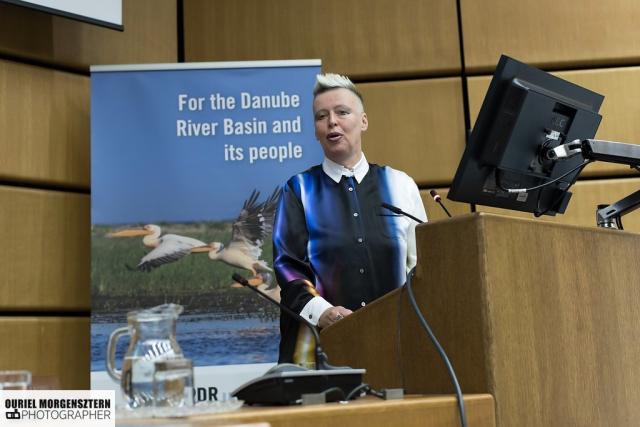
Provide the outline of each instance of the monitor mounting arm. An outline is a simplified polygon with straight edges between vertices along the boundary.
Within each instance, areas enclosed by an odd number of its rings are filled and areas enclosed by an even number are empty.
[[[545,156],[552,160],[566,159],[580,154],[584,159],[623,164],[636,168],[640,168],[640,145],[593,139],[575,140],[548,150]],[[596,214],[597,225],[603,227],[617,228],[622,229],[621,216],[631,212],[640,207],[640,190],[639,190],[611,205],[599,205]]]

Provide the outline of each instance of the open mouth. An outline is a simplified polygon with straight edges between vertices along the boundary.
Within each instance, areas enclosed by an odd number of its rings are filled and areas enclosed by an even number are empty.
[[[335,142],[339,141],[342,137],[342,134],[337,132],[332,132],[328,134],[327,135],[327,140],[332,141],[330,142]]]

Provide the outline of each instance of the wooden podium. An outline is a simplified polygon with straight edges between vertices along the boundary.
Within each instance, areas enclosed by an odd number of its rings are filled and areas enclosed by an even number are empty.
[[[471,214],[417,227],[418,263],[413,288],[419,306],[452,362],[464,393],[490,393],[495,397],[497,426],[640,426],[640,235],[621,231],[572,226],[485,214]],[[452,393],[453,389],[443,363],[420,325],[408,301],[406,289],[398,289],[323,331],[322,342],[332,364],[368,369],[365,380],[375,388],[404,387],[407,393]]]

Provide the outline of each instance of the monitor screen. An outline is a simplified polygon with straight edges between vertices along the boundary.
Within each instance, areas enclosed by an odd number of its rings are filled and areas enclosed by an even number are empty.
[[[564,213],[571,195],[567,190],[575,182],[584,160],[581,156],[560,161],[550,160],[545,156],[546,150],[577,139],[586,139],[594,137],[601,120],[598,112],[603,100],[603,96],[503,55],[499,61],[448,195],[452,200],[532,213],[537,216]],[[537,187],[565,175],[561,179],[536,190],[511,194],[508,189]]]

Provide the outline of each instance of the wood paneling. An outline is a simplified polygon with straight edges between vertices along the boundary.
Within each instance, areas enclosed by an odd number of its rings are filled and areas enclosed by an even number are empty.
[[[466,67],[472,71],[493,69],[503,53],[527,63],[557,68],[568,66],[639,63],[640,57],[640,40],[637,36],[637,26],[640,19],[640,9],[636,0],[584,0],[579,2],[548,0],[527,0],[515,2],[510,0],[460,0]]]
[[[90,310],[90,250],[89,195],[0,186],[0,272],[0,310]]]
[[[461,80],[457,78],[404,81],[378,83],[363,83],[358,85],[364,97],[366,110],[369,120],[369,127],[363,137],[363,149],[369,161],[388,165],[408,173],[419,185],[444,184],[451,182],[464,148],[464,122],[462,104]]]
[[[281,0],[274,2],[259,0],[185,0],[184,5],[185,27],[185,56],[187,61],[212,61],[321,58],[324,70],[356,76],[408,75],[450,72],[460,69],[460,60],[456,8],[454,1],[393,0],[349,1],[335,0]]]
[[[640,270],[636,267],[640,256],[640,234],[555,224],[475,213],[416,227],[418,263],[411,287],[416,301],[455,369],[462,390],[466,393],[489,393],[495,397],[497,425],[501,427],[580,426],[634,426],[640,412],[639,366],[640,314]],[[393,291],[322,331],[323,346],[335,365],[366,368],[365,381],[376,389],[403,387],[407,393],[449,393],[452,388],[451,380],[435,347],[426,336],[409,301],[407,288]]]
[[[605,99],[600,111],[603,118],[595,138],[636,144],[640,144],[640,105],[637,101],[640,97],[640,67],[601,69],[575,71],[567,71],[552,73],[559,77],[604,95]],[[485,76],[468,78],[470,112],[473,124],[479,111],[491,78]],[[633,173],[628,166],[599,162],[588,166],[580,176],[587,177],[618,175]]]
[[[640,390],[636,386],[640,381],[639,312],[640,292],[640,271],[637,266],[640,255],[640,236],[636,234],[482,215],[425,225],[417,230],[419,263],[414,284],[416,297],[456,370],[462,389],[474,393],[477,378],[481,380],[480,389],[495,396],[497,426],[539,427],[544,426],[632,427],[640,414]],[[403,353],[405,359],[420,361],[408,377],[407,389],[421,381],[427,389],[422,392],[449,390],[450,380],[444,369],[431,369],[442,362],[427,339],[414,345],[423,352]],[[417,320],[403,328],[417,328]]]
[[[637,101],[640,97],[640,67],[603,69],[554,73],[557,76],[604,95],[605,99],[600,111],[603,118],[595,138],[636,144],[640,144],[640,105]],[[605,176],[613,174],[628,174],[635,173],[627,165],[619,165],[608,163],[598,162],[592,165],[587,166],[582,175],[587,176]]]
[[[629,178],[625,179],[616,179],[579,181],[570,190],[573,194],[565,214],[553,217],[543,216],[537,219],[553,222],[585,226],[596,226],[596,208],[598,204],[612,204],[632,193],[640,189],[640,178]],[[624,228],[629,231],[640,232],[640,210],[626,215],[622,218]],[[477,210],[481,212],[488,212],[511,216],[533,218],[534,215],[513,211],[477,205]]]
[[[0,132],[0,177],[15,180],[52,183],[88,187],[90,182],[89,101],[89,78],[69,73],[7,61],[0,60]]]
[[[124,32],[79,22],[16,6],[0,3],[0,53],[86,70],[90,65],[105,64],[173,62],[177,61],[177,9],[176,0],[123,0],[123,16]]]
[[[431,221],[448,218],[442,207],[435,202],[429,193],[429,190],[421,190],[420,194],[426,209],[427,210],[428,220]],[[456,202],[446,199],[449,189],[447,188],[434,188],[442,198],[442,202],[452,216],[455,216],[471,212],[471,208],[469,204],[466,203]]]
[[[88,389],[90,372],[90,336],[89,317],[0,317],[0,340],[3,344],[0,348],[0,370],[25,369],[31,371],[34,376],[44,376],[58,378],[61,389]]]

